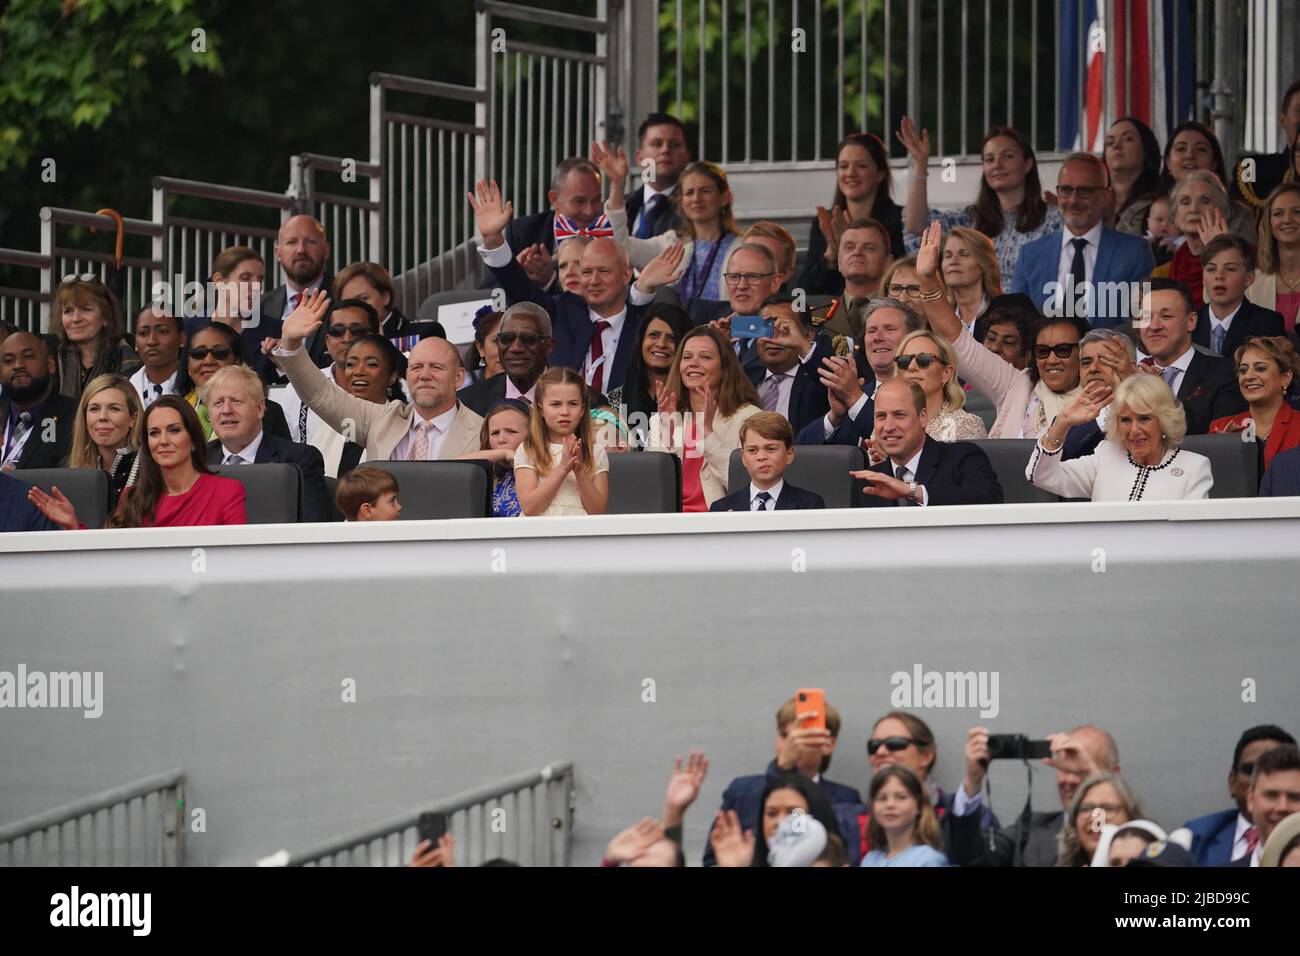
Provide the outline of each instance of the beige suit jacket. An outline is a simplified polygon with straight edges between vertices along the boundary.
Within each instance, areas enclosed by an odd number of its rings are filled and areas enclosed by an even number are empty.
[[[729,418],[724,418],[720,412],[716,413],[711,434],[698,445],[697,452],[703,456],[700,481],[707,506],[728,493],[729,466],[731,453],[740,446],[740,429],[744,422],[763,410],[753,405],[743,405]],[[681,427],[674,429],[673,444],[669,447],[662,432],[660,418],[656,413],[651,418],[646,450],[674,453],[680,458],[685,454]]]
[[[365,448],[367,459],[371,461],[391,460],[392,453],[409,432],[415,406],[395,401],[380,406],[343,391],[328,377],[322,376],[303,347],[289,355],[276,353],[280,364],[299,397],[332,428]],[[479,449],[482,417],[458,401],[457,414],[440,450],[439,460],[448,460]]]

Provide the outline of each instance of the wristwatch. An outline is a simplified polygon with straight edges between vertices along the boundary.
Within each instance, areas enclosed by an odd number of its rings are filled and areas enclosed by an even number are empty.
[[[911,480],[907,482],[908,488],[908,499],[914,503],[917,503],[917,490],[918,486],[916,480]]]

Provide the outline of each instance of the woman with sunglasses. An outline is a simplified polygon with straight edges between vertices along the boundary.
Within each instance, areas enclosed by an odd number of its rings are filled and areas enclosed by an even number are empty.
[[[49,332],[58,340],[57,359],[58,393],[73,399],[79,399],[86,384],[93,379],[108,373],[132,374],[140,365],[137,355],[122,338],[121,315],[117,302],[106,286],[92,274],[66,276],[54,293],[50,314]]]
[[[212,430],[207,411],[199,396],[199,391],[218,369],[231,365],[246,364],[241,335],[229,325],[219,322],[212,322],[200,327],[191,337],[186,351],[182,377],[178,379],[177,390],[195,411],[205,438],[211,438]],[[267,401],[263,421],[264,430],[292,441],[283,410],[277,402]]]
[[[939,277],[939,251],[942,245],[942,225],[936,221],[928,227],[917,256],[917,270],[921,291],[918,302],[932,329],[953,345],[963,378],[996,405],[997,417],[989,433],[990,438],[1038,437],[1080,391],[1079,340],[1091,329],[1086,320],[1075,315],[1045,318],[1035,330],[1033,361],[1026,369],[1020,369],[976,341],[965,329],[945,296],[945,289]]]
[[[913,772],[924,785],[930,804],[939,822],[942,852],[948,860],[954,859],[953,839],[962,839],[952,830],[951,821],[956,794],[946,792],[932,782],[930,778],[938,758],[934,734],[926,722],[913,714],[901,711],[890,711],[875,722],[867,746],[868,759],[874,775],[887,767],[902,766]],[[986,806],[981,806],[979,834],[999,825],[997,819]],[[980,855],[980,848],[973,846],[966,849],[974,851],[974,859]]]
[[[957,358],[953,347],[945,340],[926,330],[918,330],[905,336],[898,346],[895,360],[902,379],[920,385],[926,397],[929,420],[926,431],[930,438],[944,442],[979,440],[987,438],[987,431],[980,417],[964,410],[965,392],[958,380]]]

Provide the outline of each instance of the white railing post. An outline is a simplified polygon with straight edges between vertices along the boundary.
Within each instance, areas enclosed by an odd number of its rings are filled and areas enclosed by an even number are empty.
[[[377,205],[367,213],[369,239],[367,246],[370,260],[382,263],[391,268],[382,239],[386,214],[385,201],[385,184],[388,173],[384,148],[384,92],[381,80],[372,75],[370,84],[369,131],[369,161],[377,167],[377,174],[371,177],[369,183],[369,200]]]

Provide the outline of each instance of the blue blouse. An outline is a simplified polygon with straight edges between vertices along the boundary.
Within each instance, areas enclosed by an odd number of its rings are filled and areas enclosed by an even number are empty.
[[[517,497],[515,478],[512,470],[506,470],[494,483],[492,498],[492,517],[509,517],[518,516],[523,513]]]
[[[718,240],[708,241],[695,240],[692,244],[692,256],[677,284],[677,289],[683,300],[688,303],[693,299],[722,300],[727,298],[721,276],[729,248],[739,238],[733,234],[726,234]]]
[[[1049,205],[1044,221],[1035,229],[1027,232],[1018,232],[1015,227],[1018,211],[1003,211],[1003,227],[997,236],[992,238],[999,265],[1002,290],[1010,290],[1021,248],[1028,243],[1062,229],[1063,223],[1059,209]],[[955,226],[974,228],[971,207],[959,210],[930,209],[927,222],[942,221],[945,235]],[[904,232],[905,251],[910,255],[915,255],[919,250],[921,238],[919,234]]]
[[[944,854],[925,844],[915,844],[892,858],[887,858],[882,850],[874,849],[865,856],[859,866],[863,867],[947,867],[948,862]]]

